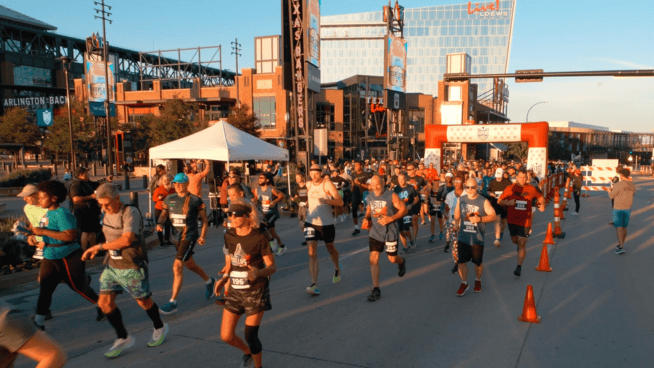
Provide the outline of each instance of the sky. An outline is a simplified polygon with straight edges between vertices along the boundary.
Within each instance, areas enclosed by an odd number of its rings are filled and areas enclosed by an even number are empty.
[[[654,69],[654,3],[647,0],[610,1],[606,0],[518,0],[508,72],[524,69],[543,69],[547,72],[569,71]],[[231,43],[237,39],[242,48],[239,68],[254,67],[254,37],[281,34],[281,0],[188,0],[183,2],[166,0],[106,0],[111,9],[113,24],[107,24],[107,38],[111,45],[139,51],[147,51],[222,45],[223,69],[235,70],[235,56],[231,54]],[[508,117],[515,123],[526,121],[527,111],[536,103],[548,101],[533,107],[529,113],[529,121],[571,121],[633,132],[651,132],[654,128],[654,78],[575,77],[571,78],[547,78],[541,83],[516,83],[511,79],[507,80],[510,90]],[[102,30],[101,20],[94,19],[94,0],[0,0],[2,5],[55,26],[61,34],[82,38]],[[322,0],[321,11],[324,16],[380,10],[388,2],[375,0]],[[407,8],[465,3],[461,0],[404,0],[399,3]],[[190,60],[193,54],[185,54],[182,59]]]

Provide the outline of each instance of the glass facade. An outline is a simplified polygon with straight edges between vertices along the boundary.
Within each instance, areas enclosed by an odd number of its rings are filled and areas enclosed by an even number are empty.
[[[481,2],[405,9],[404,36],[408,44],[407,92],[437,95],[438,82],[446,71],[446,54],[466,52],[472,59],[472,74],[495,73],[505,73],[508,69],[510,49],[516,0]],[[321,73],[322,83],[337,82],[357,74],[383,76],[383,42],[386,32],[381,10],[376,12],[338,15],[321,17]],[[491,80],[472,80],[479,85],[478,90],[480,94],[492,89]]]

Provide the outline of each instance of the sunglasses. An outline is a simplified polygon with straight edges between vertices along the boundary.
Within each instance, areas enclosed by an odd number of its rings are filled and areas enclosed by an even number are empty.
[[[245,217],[249,216],[249,213],[240,211],[236,211],[232,212],[228,212],[228,216],[231,217]]]
[[[476,186],[464,186],[465,189],[476,189]]]
[[[462,181],[460,180],[454,180],[454,183],[462,183]]]

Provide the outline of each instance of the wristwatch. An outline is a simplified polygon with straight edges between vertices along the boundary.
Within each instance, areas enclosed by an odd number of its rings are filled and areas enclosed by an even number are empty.
[[[100,250],[104,250],[103,245],[103,243],[101,243],[98,245]]]

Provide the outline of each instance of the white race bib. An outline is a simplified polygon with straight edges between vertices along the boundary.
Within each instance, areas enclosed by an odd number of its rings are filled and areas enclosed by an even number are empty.
[[[412,216],[404,216],[403,219],[403,223],[406,224],[411,224],[412,220]]]
[[[114,260],[122,260],[123,258],[120,250],[109,250],[110,258]]]
[[[424,194],[420,194],[421,201],[422,199],[423,201],[426,200],[426,195]]]
[[[527,210],[528,206],[528,201],[518,200],[516,200],[515,209],[518,210]]]
[[[476,233],[477,231],[477,225],[469,221],[463,221],[463,231],[467,233]]]
[[[186,215],[182,214],[177,214],[171,213],[170,218],[173,226],[176,227],[185,227],[186,225]]]
[[[305,228],[304,229],[304,234],[306,239],[314,238],[316,234],[315,232],[315,228],[311,227],[307,227]]]
[[[300,202],[299,205],[301,207],[306,207],[307,205],[307,203],[305,202]]]
[[[249,281],[247,277],[248,273],[247,271],[231,271],[230,273],[230,277],[231,287],[235,289],[249,289],[250,287]]]
[[[495,191],[494,193],[496,197],[496,198],[500,199],[499,198],[502,194],[504,192],[500,191]]]
[[[266,213],[270,212],[270,206],[271,202],[269,197],[267,196],[262,196],[262,212]]]
[[[385,242],[385,251],[388,253],[393,253],[397,251],[397,241],[393,241],[391,242]]]
[[[33,259],[42,259],[44,258],[43,253],[43,249],[39,248],[36,248],[36,250],[33,256]]]

